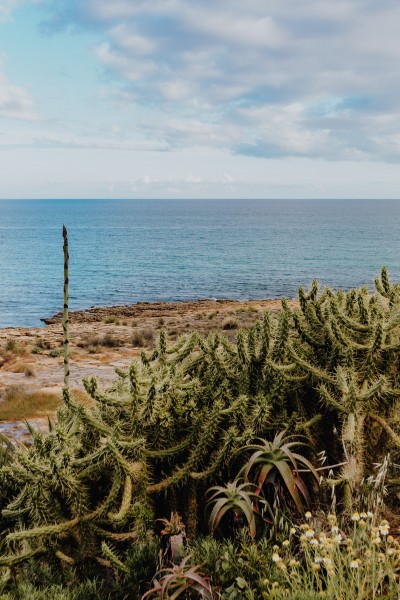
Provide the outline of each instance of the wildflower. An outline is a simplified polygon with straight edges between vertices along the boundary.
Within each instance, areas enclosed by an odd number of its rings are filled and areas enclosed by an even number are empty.
[[[359,559],[355,559],[350,562],[350,568],[354,569],[358,569],[361,563],[361,560]]]
[[[281,558],[277,552],[274,552],[272,556],[272,561],[276,563],[277,563],[281,561]]]
[[[367,512],[367,517],[369,518],[373,518],[374,514],[370,511]]]
[[[345,541],[344,539],[344,543],[348,546],[352,546],[353,544],[353,540],[349,538],[348,537]]]
[[[382,522],[379,526],[379,530],[381,534],[381,535],[385,536],[388,535],[390,527],[387,521],[382,521]]]
[[[381,538],[378,536],[375,537],[371,539],[373,540],[371,540],[373,544],[378,545],[381,543]]]
[[[290,530],[290,534],[293,535],[296,533],[296,530],[293,526]]]
[[[303,523],[299,526],[300,530],[307,530],[309,527],[309,525],[305,523]]]
[[[392,543],[394,540],[393,536],[392,535],[388,535],[387,540],[388,543]]]
[[[339,532],[339,528],[336,526],[332,526],[331,531],[333,534],[337,534]]]
[[[328,522],[332,524],[335,523],[336,523],[337,519],[335,515],[333,514],[328,514],[327,518]]]
[[[321,568],[320,564],[316,563],[318,564],[314,563],[312,566],[312,569],[316,571],[319,571]]]
[[[359,524],[360,527],[366,527],[367,524],[365,520],[364,519],[360,519]]]
[[[308,510],[305,514],[305,518],[308,520],[311,519],[312,515],[313,514],[309,511]]]
[[[323,562],[323,558],[319,556],[315,556],[314,559],[314,563],[318,564],[322,562]]]
[[[385,556],[381,551],[378,555],[379,560],[384,560]]]
[[[340,533],[338,534],[337,535],[333,537],[332,541],[335,543],[340,543],[342,540],[342,536]]]
[[[372,555],[372,551],[369,549],[368,548],[365,552],[365,556],[367,557],[371,557]]]
[[[279,546],[278,545],[274,545],[273,547],[273,551],[276,552],[279,550]]]
[[[307,538],[312,538],[314,537],[314,533],[316,533],[311,529],[307,529],[306,533],[305,534]]]
[[[314,538],[310,540],[310,545],[317,546],[319,546],[319,543],[317,539]]]
[[[282,542],[282,546],[285,547],[289,546],[290,545],[290,541],[289,540],[285,540]]]
[[[394,554],[395,552],[393,548],[389,548],[387,551],[387,554],[390,556]]]
[[[353,513],[353,514],[351,518],[354,522],[358,522],[360,519],[360,514],[357,512]]]
[[[294,559],[291,559],[289,563],[290,568],[291,567],[293,567],[297,566],[298,561]]]
[[[367,513],[363,511],[363,512],[360,513],[360,517],[363,519],[366,519],[367,517]]]
[[[300,537],[300,542],[303,543],[307,541],[307,538],[303,533]]]
[[[270,582],[271,581],[267,578],[263,580],[263,584],[264,586],[268,586]]]

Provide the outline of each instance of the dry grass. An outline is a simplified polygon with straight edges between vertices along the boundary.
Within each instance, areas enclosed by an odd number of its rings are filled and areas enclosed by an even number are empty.
[[[35,417],[46,416],[55,412],[61,402],[61,394],[48,391],[37,391],[31,392],[27,391],[25,387],[20,385],[12,385],[7,387],[3,393],[3,401],[0,402],[0,421],[17,421]]]
[[[49,416],[53,416],[56,411],[62,403],[62,397],[60,392],[50,391],[37,391],[29,392],[25,386],[21,385],[9,385],[2,393],[3,399],[0,403],[0,421],[18,421],[33,418]],[[87,407],[93,405],[93,399],[83,390],[75,388],[71,390],[72,398]]]

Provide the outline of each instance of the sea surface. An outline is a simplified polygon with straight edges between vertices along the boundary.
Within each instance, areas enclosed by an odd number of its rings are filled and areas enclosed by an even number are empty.
[[[11,201],[3,200],[0,204],[0,327],[41,325],[40,318],[47,317],[63,309],[63,256],[62,224],[68,227],[70,251],[70,309],[148,301],[171,301],[208,298],[257,299],[296,296],[299,285],[308,286],[315,276],[324,285],[345,289],[366,284],[371,285],[381,266],[386,264],[394,280],[400,280],[400,201],[251,200],[59,200]]]

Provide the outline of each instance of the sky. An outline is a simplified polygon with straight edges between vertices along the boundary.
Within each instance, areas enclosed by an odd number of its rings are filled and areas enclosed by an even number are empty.
[[[400,198],[400,3],[396,0],[182,0],[0,0],[0,198]]]

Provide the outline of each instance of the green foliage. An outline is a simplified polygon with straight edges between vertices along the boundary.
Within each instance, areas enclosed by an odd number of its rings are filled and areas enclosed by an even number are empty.
[[[397,457],[400,446],[398,412],[400,393],[400,287],[391,284],[384,268],[373,295],[365,289],[334,292],[327,288],[320,293],[315,280],[309,291],[299,289],[299,308],[291,309],[284,301],[279,316],[263,315],[246,331],[239,330],[233,340],[220,332],[204,337],[194,333],[182,337],[172,344],[162,329],[153,351],[145,353],[127,369],[117,370],[118,380],[108,389],[100,390],[95,379],[85,380],[86,391],[93,397],[94,408],[85,408],[65,391],[63,405],[47,435],[31,429],[32,445],[8,450],[3,443],[0,455],[0,497],[4,535],[0,565],[21,568],[33,555],[36,561],[53,561],[66,572],[74,570],[81,581],[87,568],[107,579],[126,582],[130,576],[129,549],[149,543],[155,520],[176,512],[182,515],[189,537],[206,529],[203,501],[206,489],[232,480],[237,471],[237,461],[245,457],[237,452],[244,446],[251,455],[245,473],[262,487],[272,481],[287,489],[294,503],[301,508],[300,494],[307,496],[298,476],[301,471],[314,472],[309,462],[313,450],[324,453],[328,465],[337,465],[327,481],[350,512],[361,485],[373,472],[373,465],[389,453]],[[393,459],[386,468],[391,494],[385,501],[394,505],[400,487]],[[299,455],[281,433],[285,430],[308,441]],[[312,499],[316,486],[311,473],[303,476]],[[228,585],[241,589],[237,580]]]
[[[241,483],[236,480],[223,486],[214,486],[208,491],[211,495],[209,501],[213,506],[210,517],[210,527],[213,532],[217,529],[223,517],[231,512],[236,516],[243,515],[249,528],[251,537],[255,538],[256,532],[256,523],[253,508],[252,497],[256,496],[252,490],[253,486],[245,482]]]
[[[143,595],[142,600],[146,598],[156,598],[163,600],[174,599],[180,597],[187,597],[188,592],[206,600],[213,600],[213,594],[208,579],[200,571],[200,565],[194,565],[187,564],[189,557],[186,557],[181,563],[170,568],[163,569],[159,574],[163,576],[158,580],[154,579],[154,587]]]
[[[318,482],[319,478],[312,464],[303,456],[293,451],[294,447],[305,445],[300,442],[291,440],[285,436],[285,430],[276,435],[272,442],[260,438],[257,443],[252,444],[245,447],[241,450],[242,452],[253,451],[242,471],[245,479],[249,478],[250,473],[255,471],[255,478],[260,492],[267,483],[271,483],[275,488],[277,475],[281,479],[299,511],[303,513],[303,505],[300,494],[309,506],[311,500],[306,486],[303,480],[298,473],[299,465],[308,469]]]

